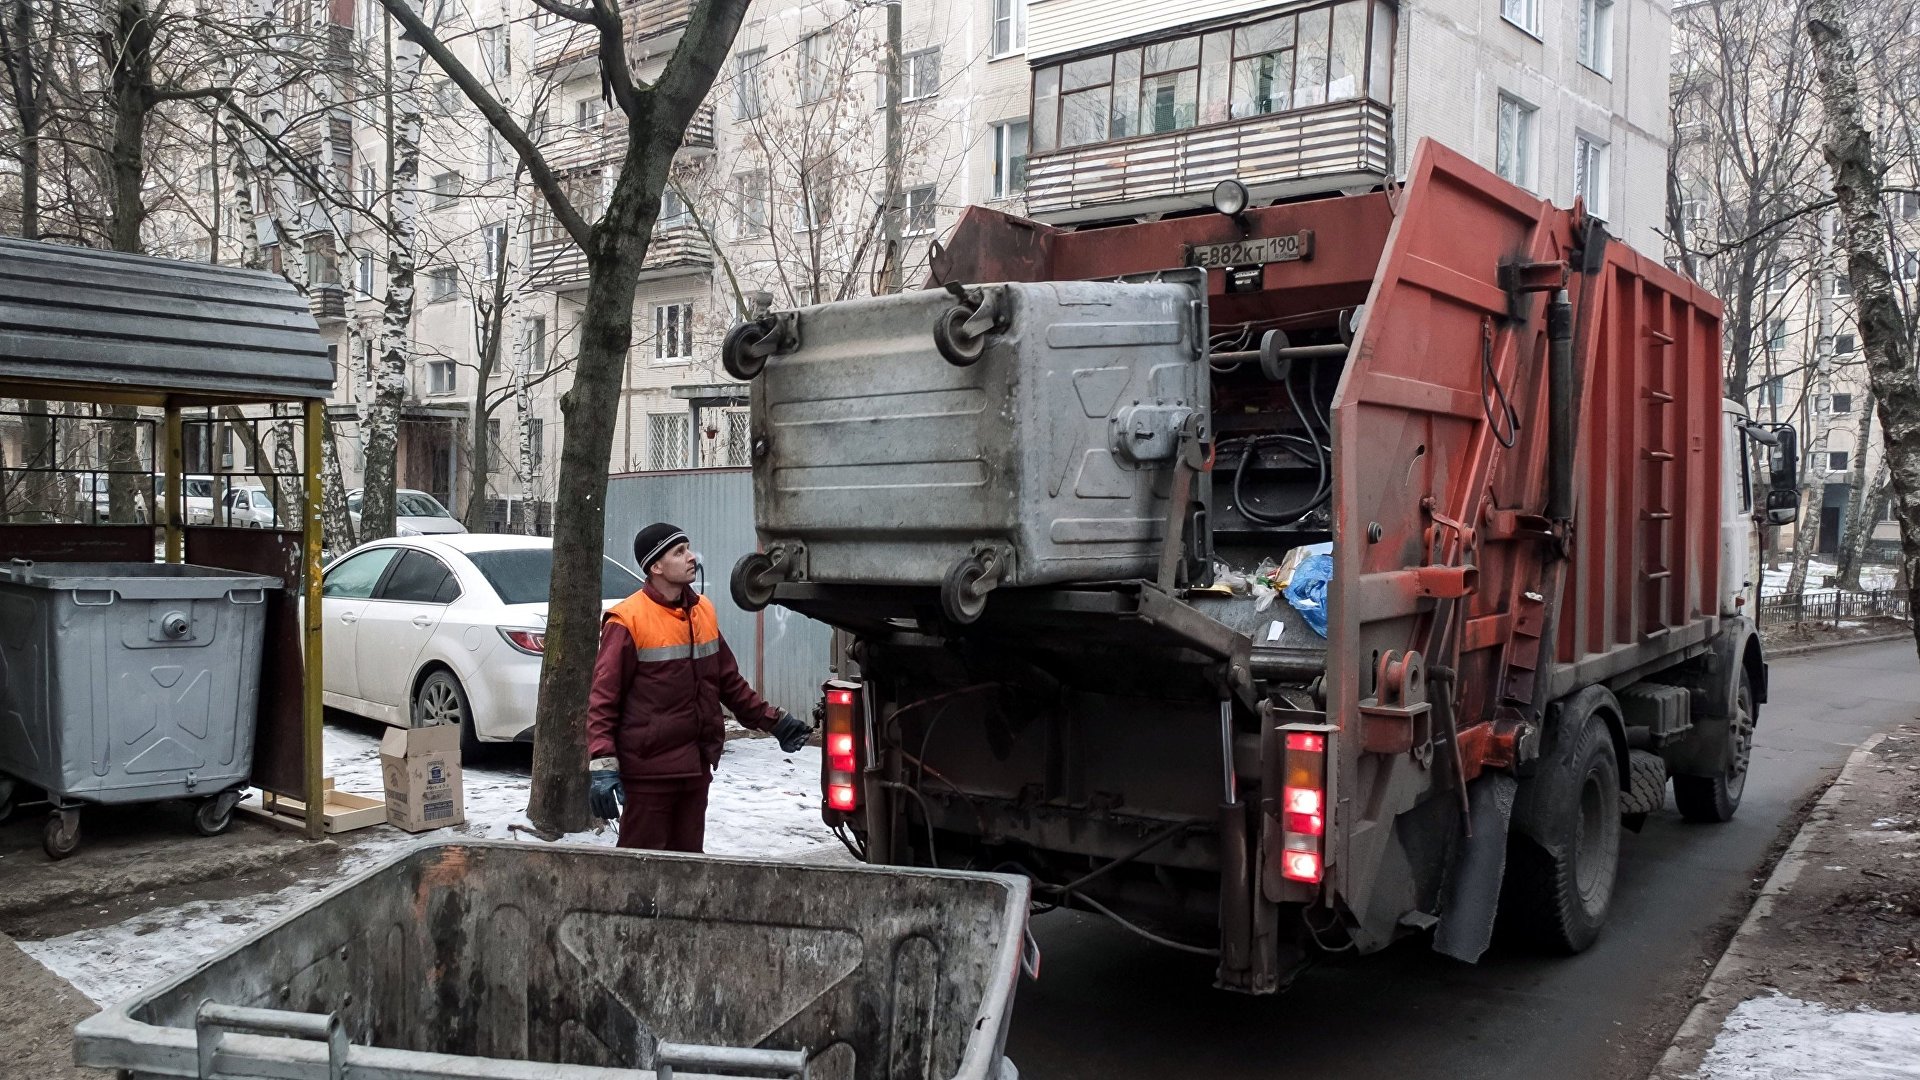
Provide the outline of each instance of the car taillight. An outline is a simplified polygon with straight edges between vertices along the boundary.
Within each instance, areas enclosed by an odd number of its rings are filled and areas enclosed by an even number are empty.
[[[1319,884],[1324,878],[1324,843],[1328,809],[1326,793],[1326,761],[1328,737],[1324,732],[1288,731],[1285,735],[1284,785],[1281,796],[1280,817],[1282,848],[1280,855],[1281,876],[1287,880],[1307,884]]]
[[[499,632],[509,645],[523,653],[531,655],[543,655],[545,631],[539,630],[500,627]]]
[[[822,782],[829,825],[840,825],[839,815],[858,811],[860,802],[860,773],[863,765],[860,733],[862,718],[859,684],[836,680],[823,685],[825,753],[822,760]]]

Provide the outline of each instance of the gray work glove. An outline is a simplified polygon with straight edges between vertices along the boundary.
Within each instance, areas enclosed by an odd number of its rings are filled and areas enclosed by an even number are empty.
[[[792,753],[802,749],[813,732],[812,726],[787,712],[782,711],[770,730],[784,752]]]

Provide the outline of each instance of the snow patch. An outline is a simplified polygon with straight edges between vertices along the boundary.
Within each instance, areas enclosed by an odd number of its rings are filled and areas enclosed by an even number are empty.
[[[301,882],[269,894],[188,903],[139,915],[120,923],[40,941],[18,941],[21,948],[103,1007],[199,964],[224,947],[312,901],[318,894],[399,850],[461,836],[537,843],[525,813],[531,779],[524,768],[510,765],[466,766],[464,776],[467,822],[460,826],[413,835],[382,825],[341,836],[348,853],[335,873],[314,873]],[[788,755],[770,737],[729,740],[710,792],[705,850],[722,855],[793,859],[812,857],[841,845],[820,820],[819,748],[810,746]],[[378,738],[363,731],[329,725],[325,732],[326,773],[340,791],[383,797]],[[614,845],[618,829],[611,825],[563,837],[566,842]]]
[[[1920,1014],[1879,1012],[1870,1010],[1847,1011],[1776,994],[1743,1002],[1728,1017],[1699,1071],[1700,1080],[1912,1080],[1920,1075]]]

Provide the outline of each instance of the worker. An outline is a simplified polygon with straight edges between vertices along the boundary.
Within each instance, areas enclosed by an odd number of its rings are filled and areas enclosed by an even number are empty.
[[[714,605],[692,588],[699,566],[686,531],[658,522],[641,530],[634,539],[634,556],[645,580],[644,586],[605,614],[591,688],[588,715],[591,807],[598,818],[620,818],[619,847],[701,853],[711,775],[720,760],[725,740],[722,704],[745,726],[771,732],[785,752],[799,751],[812,732],[811,726],[764,701],[741,676],[733,654],[720,634]]]

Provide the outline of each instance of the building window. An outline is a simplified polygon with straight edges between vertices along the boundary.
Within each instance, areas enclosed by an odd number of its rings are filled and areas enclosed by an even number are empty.
[[[662,191],[660,212],[657,224],[662,227],[671,228],[684,224],[690,215],[688,204],[680,191],[671,185]]]
[[[490,75],[496,78],[503,77],[511,73],[510,37],[506,26],[494,26],[484,28],[480,31],[481,49]]]
[[[1768,320],[1767,327],[1766,348],[1770,351],[1778,352],[1785,349],[1787,341],[1787,319],[1779,317],[1775,317]]]
[[[1850,451],[1829,451],[1829,472],[1844,472],[1849,468]]]
[[[934,47],[907,54],[903,57],[902,86],[902,101],[913,101],[937,96],[940,86],[940,48]],[[883,75],[881,100],[883,104],[885,99]]]
[[[544,372],[548,365],[548,357],[547,324],[544,316],[534,316],[528,320],[527,359],[529,372]]]
[[[429,304],[453,299],[457,294],[457,281],[455,269],[451,267],[437,267],[428,271],[429,286],[428,293]]]
[[[908,236],[924,235],[934,231],[937,194],[934,186],[922,186],[906,189],[902,194],[902,233]]]
[[[427,395],[444,395],[457,393],[457,366],[451,361],[430,361],[425,365],[427,376]]]
[[[1850,414],[1852,407],[1852,393],[1835,393],[1830,395],[1830,412],[1835,415],[1845,415]]]
[[[1902,280],[1912,281],[1920,278],[1920,254],[1914,251],[1897,249],[1894,253],[1894,265],[1896,276]]]
[[[370,298],[373,294],[375,269],[374,257],[370,254],[362,254],[357,257],[356,278],[356,286],[361,296]]]
[[[375,168],[370,165],[363,165],[360,170],[360,203],[362,207],[371,209],[374,205],[379,193],[379,184]]]
[[[1920,192],[1905,191],[1894,194],[1896,212],[1901,219],[1908,220],[1913,220],[1920,217]]]
[[[738,214],[736,234],[739,238],[759,237],[767,232],[769,199],[767,173],[763,170],[754,170],[734,175]]]
[[[807,231],[831,225],[835,219],[836,208],[835,187],[838,179],[825,167],[816,166],[803,171],[801,177],[802,188],[796,231]]]
[[[685,412],[673,413],[654,413],[648,415],[648,447],[647,468],[654,470],[684,469],[688,467],[690,456],[690,415]]]
[[[825,96],[829,85],[827,58],[829,42],[825,31],[807,35],[801,39],[799,53],[799,90],[801,103],[813,102]]]
[[[1027,1],[1023,0],[993,0],[992,56],[997,57],[1025,50],[1026,43]]]
[[[601,126],[604,114],[604,102],[597,96],[579,99],[575,104],[575,126],[582,130],[595,130]]]
[[[762,66],[766,58],[766,51],[763,47],[739,52],[735,57],[736,75],[735,115],[737,119],[745,120],[759,117],[764,110],[763,77]]]
[[[1836,273],[1831,276],[1831,295],[1837,298],[1851,296],[1853,291],[1850,279],[1845,273]]]
[[[1030,143],[1036,154],[1144,134],[1153,134],[1365,97],[1385,102],[1390,90],[1394,14],[1389,4],[1349,0],[1334,5],[1034,69]]]
[[[1771,407],[1777,407],[1783,405],[1785,396],[1784,387],[1784,377],[1776,376],[1763,383],[1759,391],[1760,404]]]
[[[1497,123],[1496,172],[1505,179],[1530,190],[1534,188],[1534,132],[1537,108],[1503,92],[1499,98]]]
[[[693,305],[689,303],[655,305],[654,310],[654,358],[656,362],[685,362],[693,357]]]
[[[530,449],[531,468],[536,472],[542,467],[544,460],[544,419],[538,418],[533,418],[526,421],[527,433]]]
[[[1614,0],[1580,0],[1580,15],[1578,53],[1580,63],[1603,76],[1611,75],[1612,19]]]
[[[311,237],[305,247],[304,256],[307,281],[310,286],[339,285],[338,266],[329,236]]]
[[[1783,292],[1787,290],[1791,282],[1791,269],[1785,260],[1770,262],[1761,270],[1766,289],[1771,292]]]
[[[508,248],[508,230],[504,224],[486,226],[483,232],[483,265],[481,269],[480,280],[493,281],[496,271],[505,271]]]
[[[1010,197],[1025,192],[1027,183],[1028,123],[1023,120],[993,124],[994,154],[992,185],[992,197],[997,199]]]
[[[1539,32],[1539,0],[1501,0],[1501,15],[1507,21],[1537,37]]]
[[[432,182],[432,187],[434,198],[433,204],[435,208],[443,208],[453,205],[458,199],[461,178],[459,172],[444,172],[435,175]]]
[[[533,112],[529,120],[528,129],[529,138],[537,145],[545,142],[550,132],[551,120],[551,109],[543,107]]]
[[[1850,333],[1835,334],[1834,343],[1834,351],[1836,355],[1850,355],[1857,350],[1856,334]]]
[[[1574,171],[1574,188],[1576,195],[1584,200],[1587,213],[1604,221],[1608,216],[1607,204],[1608,182],[1608,144],[1583,134],[1576,136]]]

